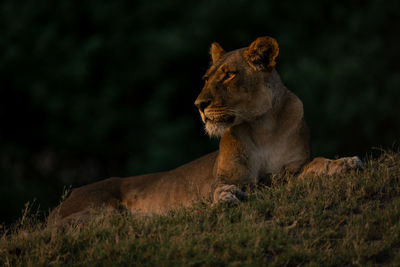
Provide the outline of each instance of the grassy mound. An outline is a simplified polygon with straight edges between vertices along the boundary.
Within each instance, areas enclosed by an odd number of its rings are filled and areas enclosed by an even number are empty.
[[[367,161],[365,170],[337,177],[323,177],[301,180],[280,177],[273,178],[271,186],[254,189],[248,200],[235,207],[221,205],[211,208],[208,203],[199,203],[192,208],[175,211],[165,216],[136,217],[128,213],[108,213],[97,211],[97,216],[85,226],[72,225],[61,230],[47,229],[42,222],[32,215],[24,215],[15,226],[1,228],[0,251],[0,266],[47,266],[60,265],[79,266],[186,265],[298,265],[302,264],[321,265],[371,265],[379,264],[400,266],[400,152],[385,152],[377,159]]]

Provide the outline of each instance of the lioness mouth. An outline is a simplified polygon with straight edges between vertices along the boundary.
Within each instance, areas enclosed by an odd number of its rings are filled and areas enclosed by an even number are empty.
[[[205,121],[208,122],[215,123],[219,123],[232,124],[234,122],[235,118],[235,116],[224,116],[226,117],[218,118],[214,118],[212,119],[208,117],[205,117]]]

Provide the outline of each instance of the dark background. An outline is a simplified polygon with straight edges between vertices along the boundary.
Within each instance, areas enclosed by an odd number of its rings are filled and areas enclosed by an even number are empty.
[[[373,147],[391,148],[399,138],[400,91],[399,53],[400,5],[398,0],[370,1],[272,1],[258,0],[214,1],[161,0],[153,1],[65,1],[3,0],[0,5],[0,197],[1,214],[0,222],[10,223],[19,216],[25,202],[36,199],[43,211],[58,205],[64,186],[76,186],[113,176],[126,176],[171,169],[217,148],[218,140],[211,140],[205,135],[193,103],[203,84],[201,78],[209,64],[208,49],[212,41],[217,41],[227,50],[248,46],[256,37],[267,35],[275,37],[281,46],[277,68],[286,86],[303,100],[307,120],[312,132],[313,154],[331,157],[371,153]]]

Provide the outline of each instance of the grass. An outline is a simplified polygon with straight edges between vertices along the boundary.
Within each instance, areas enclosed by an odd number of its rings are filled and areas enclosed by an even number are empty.
[[[302,265],[321,266],[366,265],[385,265],[400,266],[400,152],[383,152],[379,158],[366,160],[365,170],[336,177],[319,177],[300,181],[286,177],[274,177],[270,186],[257,188],[250,195],[248,200],[234,207],[230,207],[222,205],[210,207],[208,203],[197,203],[193,208],[174,211],[164,216],[136,217],[128,213],[94,211],[97,216],[86,225],[72,225],[59,230],[46,228],[37,215],[25,212],[18,223],[8,227],[2,226],[0,237],[0,266],[155,266],[197,266],[210,265],[217,266]]]

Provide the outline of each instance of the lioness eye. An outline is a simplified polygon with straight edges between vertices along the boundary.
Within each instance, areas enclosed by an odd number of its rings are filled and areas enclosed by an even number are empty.
[[[233,78],[234,76],[235,78],[236,73],[234,72],[227,72],[224,78],[224,80],[228,80]]]

